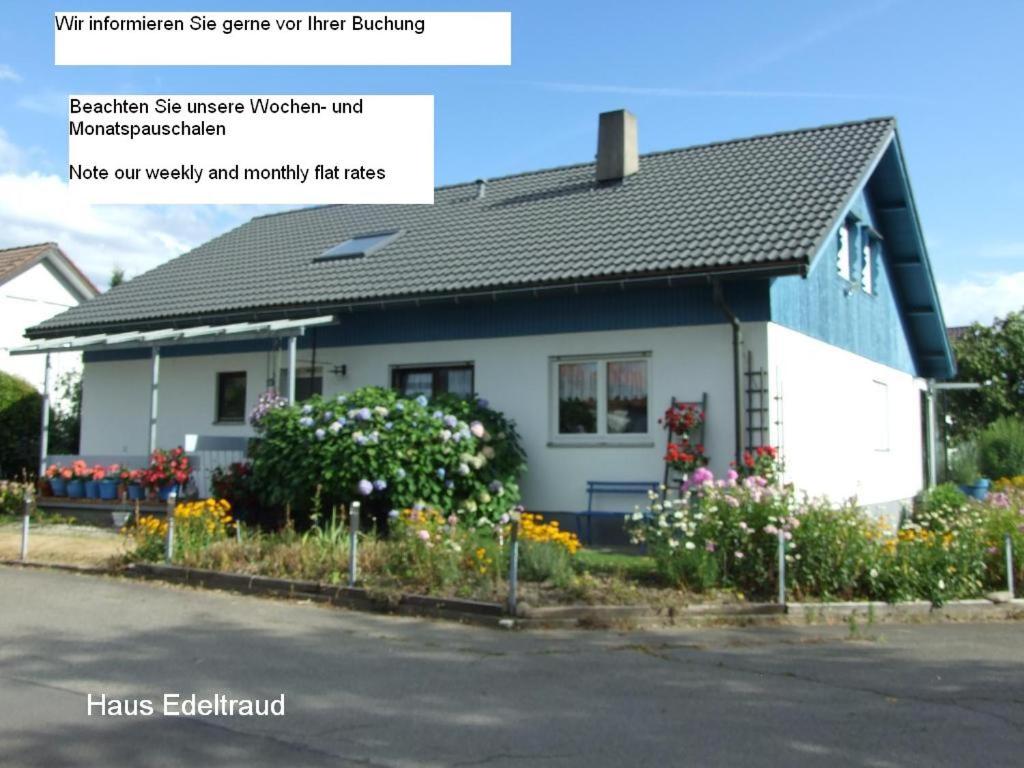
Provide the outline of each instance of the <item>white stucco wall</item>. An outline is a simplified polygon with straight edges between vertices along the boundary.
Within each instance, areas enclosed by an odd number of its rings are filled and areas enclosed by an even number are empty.
[[[707,447],[715,472],[724,472],[731,458],[733,433],[731,329],[724,325],[633,330],[318,349],[317,360],[325,365],[324,394],[328,396],[366,385],[390,385],[390,366],[468,361],[474,362],[476,390],[493,405],[515,419],[529,457],[529,471],[524,481],[524,501],[538,512],[586,508],[586,480],[661,480],[666,436],[656,422],[672,398],[697,401],[705,391],[710,396]],[[638,446],[551,447],[551,357],[566,355],[599,355],[650,352],[650,439]],[[168,447],[181,444],[186,433],[206,435],[250,435],[249,426],[214,424],[216,372],[247,371],[247,408],[251,408],[265,387],[268,371],[274,371],[265,352],[227,355],[162,358],[157,444]],[[84,376],[82,453],[89,454],[143,454],[147,451],[150,362],[140,361],[87,363]],[[765,363],[765,323],[745,324],[744,338],[758,366]],[[341,378],[330,373],[331,364],[346,364],[348,374]],[[308,352],[300,353],[299,365],[309,364]],[[621,508],[622,499],[611,499],[611,508]]]
[[[24,335],[24,330],[41,322],[79,303],[77,299],[44,263],[40,262],[0,286],[0,369],[24,378],[41,391],[44,377],[44,355],[11,356],[8,350],[31,343]],[[81,367],[81,353],[66,352],[51,355],[51,382],[56,383],[60,376]]]
[[[786,462],[786,476],[812,495],[826,495],[835,500],[856,496],[863,505],[886,505],[891,513],[898,502],[912,498],[923,486],[920,392],[925,382],[897,369],[890,368],[774,323],[768,323],[767,332],[772,410],[773,442],[781,448]],[[886,393],[884,405],[880,393]]]

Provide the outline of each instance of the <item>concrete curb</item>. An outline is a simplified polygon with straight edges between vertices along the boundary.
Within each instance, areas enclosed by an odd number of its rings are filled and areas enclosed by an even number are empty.
[[[773,603],[702,604],[664,608],[647,605],[573,605],[534,607],[520,602],[516,617],[508,617],[503,604],[460,599],[407,594],[382,594],[365,588],[329,585],[311,581],[293,580],[159,564],[136,563],[121,569],[18,560],[0,560],[0,565],[65,571],[93,575],[119,575],[186,585],[190,587],[325,603],[355,610],[449,620],[492,628],[519,629],[635,629],[647,627],[728,627],[813,625],[1000,621],[1024,619],[1024,598],[998,602],[986,599],[958,600],[937,607],[924,600],[892,604],[881,602],[814,602],[792,603],[783,606]]]
[[[504,607],[499,604],[458,599],[402,594],[387,597],[360,587],[334,586],[311,581],[280,579],[255,575],[237,574],[169,565],[149,564],[134,564],[127,569],[128,575],[183,584],[194,587],[268,596],[322,602],[357,610],[444,619],[495,627],[504,616]]]

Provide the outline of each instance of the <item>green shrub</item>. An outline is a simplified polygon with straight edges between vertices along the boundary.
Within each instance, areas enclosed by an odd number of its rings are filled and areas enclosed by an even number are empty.
[[[575,572],[572,554],[563,546],[553,541],[539,541],[521,540],[519,546],[519,578],[525,582],[549,582],[558,587],[567,587],[571,582]]]
[[[978,441],[979,465],[982,475],[994,479],[1024,474],[1024,420],[1004,417],[992,423],[979,434]]]
[[[494,521],[519,501],[518,475],[525,469],[524,456],[512,423],[479,401],[469,402],[447,398],[433,402],[424,397],[406,399],[389,389],[370,387],[329,399],[315,397],[301,405],[266,408],[257,425],[260,436],[252,448],[253,485],[267,503],[292,505],[295,512],[308,511],[315,495],[327,509],[361,499],[367,512],[387,513],[391,508],[410,508],[419,502],[454,514],[471,523],[482,517]]]
[[[38,461],[40,418],[42,397],[30,383],[19,377],[0,371],[0,439],[0,477],[15,478],[25,474],[35,475]]]
[[[955,447],[952,452],[947,470],[948,478],[954,483],[962,485],[973,485],[981,478],[981,472],[979,466],[979,453],[977,445],[972,441],[964,441]]]
[[[888,527],[883,521],[872,519],[850,501],[836,508],[821,500],[805,500],[798,512],[799,525],[794,529],[795,554],[788,570],[788,582],[798,595],[807,595],[828,599],[850,599],[871,591],[872,570],[877,571],[879,552],[878,542],[885,536]]]

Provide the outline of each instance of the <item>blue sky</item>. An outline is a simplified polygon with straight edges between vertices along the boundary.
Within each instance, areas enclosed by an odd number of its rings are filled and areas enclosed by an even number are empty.
[[[1019,224],[1024,203],[1022,94],[1024,2],[989,0],[983,7],[931,0],[867,0],[855,3],[824,0],[676,2],[512,2],[352,3],[186,2],[6,0],[0,39],[0,246],[55,239],[100,283],[115,265],[138,273],[266,209],[251,207],[176,206],[90,207],[67,197],[66,97],[68,93],[428,93],[436,95],[436,182],[443,184],[587,160],[594,154],[598,112],[626,106],[638,116],[642,152],[878,115],[897,116],[919,208],[949,323],[985,320],[1024,304],[1024,233]],[[54,67],[52,13],[56,10],[510,10],[513,14],[513,66],[504,68],[106,67]]]

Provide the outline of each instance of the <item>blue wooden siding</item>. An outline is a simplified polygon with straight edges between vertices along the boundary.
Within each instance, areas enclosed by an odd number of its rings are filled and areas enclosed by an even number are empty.
[[[863,262],[859,242],[855,237],[851,241],[851,281],[843,279],[837,271],[838,239],[836,230],[811,266],[807,277],[790,276],[773,279],[770,291],[772,321],[880,363],[916,375],[917,369],[902,315],[893,290],[883,241],[874,263],[874,295],[868,295],[861,287]],[[862,192],[850,207],[853,215],[877,228],[869,199]]]
[[[714,303],[710,287],[706,282],[610,290],[589,290],[577,293],[520,294],[491,301],[426,304],[420,307],[406,306],[383,309],[364,309],[340,314],[338,324],[317,329],[316,337],[319,348],[480,338],[490,338],[546,334],[714,324],[726,322]],[[742,321],[764,321],[769,319],[768,282],[764,280],[723,283],[725,298]],[[271,343],[267,339],[168,346],[161,351],[164,356],[173,357],[267,351]],[[85,362],[142,359],[150,354],[144,349],[85,352]],[[300,348],[308,349],[313,340],[309,334],[300,338]]]

